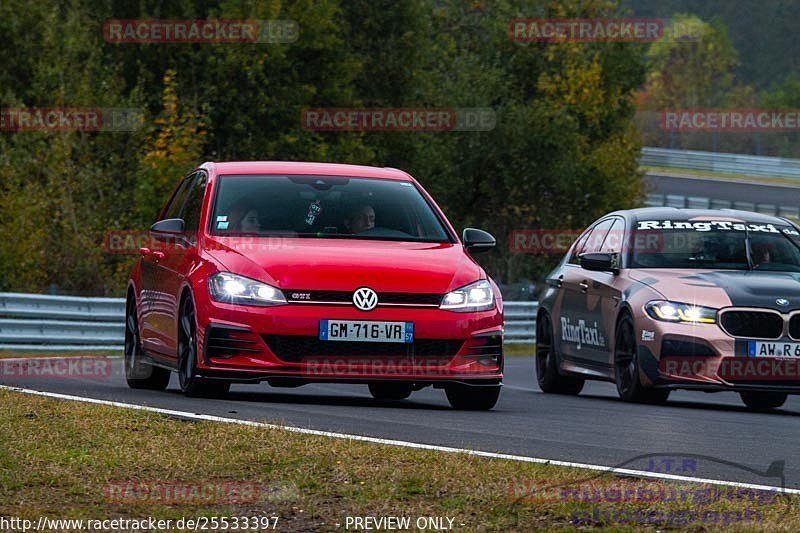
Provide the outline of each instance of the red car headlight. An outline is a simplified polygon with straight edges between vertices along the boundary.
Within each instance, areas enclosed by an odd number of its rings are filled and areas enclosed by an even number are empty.
[[[471,312],[488,310],[493,308],[495,304],[493,291],[491,286],[487,280],[480,280],[456,290],[450,292],[445,295],[440,306],[440,309],[450,310],[460,312]]]
[[[276,287],[242,276],[226,272],[220,272],[209,277],[209,291],[213,300],[224,303],[231,303],[256,306],[270,306],[286,304],[287,302],[282,292]]]

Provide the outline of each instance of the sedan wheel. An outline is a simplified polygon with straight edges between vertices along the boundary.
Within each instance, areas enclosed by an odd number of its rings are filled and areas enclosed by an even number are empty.
[[[583,379],[566,376],[562,376],[559,372],[557,355],[555,351],[553,328],[548,313],[542,313],[536,323],[536,349],[535,360],[538,385],[543,392],[560,394],[577,395],[582,389],[584,385]]]
[[[141,345],[135,299],[129,296],[126,306],[126,320],[124,350],[124,362],[126,382],[130,388],[138,389],[165,390],[169,383],[171,372],[166,369],[153,366],[146,361],[146,357]]]
[[[453,408],[461,410],[488,410],[494,407],[499,397],[501,385],[489,386],[473,386],[457,384],[452,384],[445,387],[445,391],[449,402]]]
[[[179,323],[179,340],[178,344],[179,352],[179,383],[182,392],[190,397],[203,396],[217,396],[226,394],[231,386],[229,382],[205,379],[197,376],[197,354],[196,325],[194,307],[191,299],[187,298],[183,303]]]
[[[383,400],[402,400],[408,398],[412,392],[413,388],[411,383],[403,382],[380,382],[376,383],[370,383],[368,386],[370,392],[374,399]]]
[[[616,334],[614,365],[616,382],[619,397],[625,401],[645,403],[664,403],[668,398],[670,391],[666,389],[655,389],[645,387],[640,380],[640,369],[634,330],[633,320],[629,314],[625,313],[619,321]]]
[[[740,392],[740,398],[747,407],[757,410],[772,409],[782,406],[785,402],[788,396],[786,393],[770,392]]]

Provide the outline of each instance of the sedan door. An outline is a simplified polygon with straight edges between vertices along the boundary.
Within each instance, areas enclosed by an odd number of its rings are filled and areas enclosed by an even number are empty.
[[[591,348],[586,352],[591,360],[591,364],[608,370],[613,368],[611,351],[616,320],[621,300],[621,293],[618,282],[619,276],[610,271],[591,271],[582,268],[582,282],[585,287],[586,325],[584,331],[586,338],[586,344]],[[586,251],[621,254],[624,233],[624,219],[614,217],[612,225],[598,248]]]
[[[156,291],[159,303],[154,320],[157,337],[163,354],[177,361],[178,335],[178,325],[180,309],[180,296],[187,274],[195,268],[199,261],[197,250],[197,236],[207,181],[207,174],[203,171],[199,171],[188,178],[187,194],[178,217],[184,220],[184,234],[165,247],[163,258],[157,264]]]
[[[160,268],[159,264],[165,257],[166,244],[159,242],[149,248],[142,248],[140,299],[140,323],[142,344],[144,349],[149,352],[162,353],[166,351],[162,337],[160,333],[162,327],[160,323],[164,316],[162,297],[160,290]],[[179,184],[158,220],[173,218],[178,218],[188,192],[189,180],[187,177]]]
[[[603,350],[602,339],[596,334],[599,310],[595,296],[588,293],[594,284],[589,272],[579,266],[579,254],[599,250],[606,236],[614,222],[614,218],[607,218],[596,223],[583,241],[577,244],[563,270],[562,291],[562,304],[558,315],[554,316],[556,340],[562,357],[566,360],[572,360],[581,365],[595,366],[600,358],[598,352]]]

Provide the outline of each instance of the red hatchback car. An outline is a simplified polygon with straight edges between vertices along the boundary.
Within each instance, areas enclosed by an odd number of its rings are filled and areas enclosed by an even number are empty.
[[[499,289],[470,255],[494,247],[495,239],[484,231],[466,228],[461,242],[435,202],[409,174],[395,169],[322,163],[234,162],[204,164],[183,179],[149,231],[159,245],[143,249],[128,283],[125,352],[126,379],[130,387],[165,390],[173,370],[178,373],[181,390],[188,395],[215,395],[227,393],[231,383],[255,383],[265,380],[273,386],[292,387],[312,382],[365,383],[377,399],[403,399],[426,385],[444,389],[452,407],[463,409],[491,409],[498,399],[503,369],[503,308]]]

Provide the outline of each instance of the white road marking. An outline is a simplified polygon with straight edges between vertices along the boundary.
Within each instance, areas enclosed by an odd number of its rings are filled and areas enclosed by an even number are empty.
[[[28,389],[4,385],[0,385],[0,389],[51,398],[89,403],[157,413],[173,417],[275,429],[296,433],[347,440],[448,453],[456,453],[487,458],[551,465],[646,478],[725,486],[758,490],[779,492],[789,494],[800,494],[800,489],[796,489],[756,484],[694,477],[582,463],[546,459],[533,457],[458,448],[404,441],[318,430],[222,417],[126,403]]]

